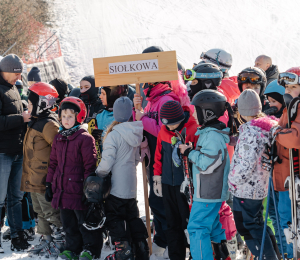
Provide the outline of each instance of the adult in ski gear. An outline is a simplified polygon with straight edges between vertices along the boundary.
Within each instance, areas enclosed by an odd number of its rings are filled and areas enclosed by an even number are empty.
[[[94,172],[96,165],[96,155],[95,140],[87,131],[85,125],[82,125],[86,117],[86,108],[84,103],[79,98],[73,97],[67,97],[61,102],[59,114],[62,125],[58,134],[55,136],[50,157],[50,162],[46,182],[51,184],[53,194],[52,205],[55,209],[60,208],[61,217],[64,231],[66,232],[66,246],[65,250],[59,257],[65,259],[68,251],[78,255],[81,253],[83,259],[84,251],[94,258],[99,258],[101,253],[102,243],[103,245],[101,229],[91,230],[86,229],[83,224],[89,208],[82,202],[84,181],[90,174]]]
[[[248,89],[243,91],[238,100],[239,104],[238,108],[240,115],[248,122],[240,126],[239,131],[239,139],[236,146],[230,169],[230,173],[228,179],[229,190],[233,195],[233,210],[236,226],[239,233],[243,236],[248,247],[253,255],[259,256],[260,252],[260,248],[263,231],[263,218],[262,214],[263,210],[263,199],[267,196],[269,179],[269,172],[263,169],[260,158],[265,148],[265,143],[269,143],[269,132],[271,128],[277,125],[277,121],[267,117],[261,113],[262,107],[259,96],[255,90]],[[271,229],[267,227],[268,234],[265,239],[264,256],[267,259],[277,259],[275,251],[273,247],[272,241],[276,239]],[[275,241],[276,250],[278,249]]]
[[[4,57],[0,62],[0,180],[0,216],[4,207],[6,196],[7,198],[7,203],[8,221],[11,228],[12,247],[18,250],[25,250],[30,246],[27,242],[22,229],[22,210],[21,201],[23,197],[23,193],[20,190],[22,171],[22,163],[23,159],[22,150],[25,123],[29,122],[30,114],[26,111],[24,112],[20,95],[15,85],[16,81],[21,79],[21,73],[23,69],[23,62],[16,54],[11,54]]]
[[[68,84],[62,79],[56,78],[49,82],[50,85],[54,86],[57,91],[59,96],[58,97],[56,101],[57,104],[59,105],[62,100],[66,97],[67,97],[68,93],[69,93],[68,88]]]
[[[37,67],[32,67],[30,71],[27,76],[27,78],[29,85],[30,86],[36,83],[36,82],[40,82],[42,81],[41,78],[40,69]]]
[[[184,166],[182,161],[180,158],[178,165],[171,156],[175,153],[178,154],[178,142],[175,131],[182,132],[182,129],[186,128],[187,133],[186,142],[191,142],[196,144],[197,138],[195,135],[198,126],[188,107],[182,107],[178,101],[168,101],[161,107],[160,114],[160,118],[163,124],[157,138],[157,143],[155,155],[154,174],[154,193],[158,196],[162,196],[163,198],[164,206],[168,228],[166,233],[167,237],[168,251],[169,258],[173,260],[178,259],[185,260],[187,242],[186,241],[185,231],[187,227],[190,211],[185,194],[180,191],[184,178]],[[156,192],[157,189],[163,192]]]
[[[132,110],[133,104],[129,98],[125,97],[120,97],[114,102],[113,109],[113,115],[115,120],[109,127],[105,136],[103,146],[102,159],[96,170],[97,175],[104,177],[111,172],[112,176],[112,185],[110,193],[104,204],[105,210],[107,227],[112,240],[116,247],[116,259],[133,259],[133,254],[130,242],[134,244],[136,251],[136,259],[149,260],[149,249],[146,239],[148,236],[146,228],[143,222],[139,217],[139,212],[136,199],[137,195],[137,186],[136,167],[140,160],[139,150],[143,137],[143,126],[142,122],[128,122],[132,115]],[[110,259],[111,255],[106,258]]]
[[[49,245],[52,240],[51,235],[52,231],[50,227],[51,223],[58,227],[62,226],[60,219],[60,211],[52,208],[50,202],[46,201],[45,196],[46,186],[45,181],[48,170],[49,159],[51,151],[51,147],[53,140],[59,129],[59,122],[55,113],[51,111],[58,97],[58,94],[55,88],[47,83],[40,82],[32,85],[29,89],[29,94],[28,98],[29,106],[28,110],[31,114],[31,120],[28,124],[27,131],[25,135],[23,149],[24,156],[23,161],[23,169],[21,187],[21,191],[30,192],[34,210],[38,215],[39,220],[38,223],[37,232],[45,237],[44,238],[39,245],[35,246],[28,251],[31,252],[34,250],[35,254],[39,254],[45,246]]]
[[[192,150],[192,145],[179,145],[181,153],[188,156],[189,161],[193,163],[192,171],[193,175],[194,193],[193,204],[188,225],[188,229],[190,241],[190,248],[193,259],[213,259],[213,254],[211,245],[211,241],[218,244],[217,247],[222,249],[222,253],[218,252],[217,259],[221,259],[224,253],[228,260],[230,259],[227,247],[222,248],[220,244],[225,243],[226,238],[225,233],[221,226],[219,212],[222,202],[227,200],[229,196],[228,189],[227,179],[229,171],[230,163],[226,145],[230,140],[229,136],[230,130],[225,124],[219,121],[219,117],[223,115],[229,105],[226,101],[226,96],[215,90],[208,89],[198,92],[194,97],[192,103],[196,109],[198,122],[202,127],[198,129],[195,135],[199,137],[195,150]]]
[[[278,123],[281,128],[276,131],[276,137],[277,151],[278,159],[274,166],[274,173],[273,175],[274,187],[276,191],[279,191],[279,208],[280,222],[281,226],[285,233],[290,228],[288,223],[292,223],[291,202],[289,195],[289,191],[287,191],[284,185],[287,178],[290,174],[289,149],[300,149],[300,143],[298,138],[300,131],[300,109],[299,104],[296,111],[295,110],[296,117],[291,124],[291,128],[287,128],[288,121],[288,117],[287,108],[284,108],[282,116]],[[278,82],[285,86],[285,93],[290,94],[294,98],[300,96],[300,84],[293,81],[295,79],[300,76],[300,67],[293,67],[286,71],[286,73],[280,73]],[[288,258],[293,258],[293,244],[291,243],[287,245],[287,254]],[[286,239],[288,244],[288,238]]]
[[[157,141],[157,137],[162,125],[160,118],[160,109],[163,104],[168,101],[171,100],[179,101],[182,106],[189,106],[189,101],[188,94],[181,75],[179,73],[178,80],[167,82],[148,83],[148,88],[142,90],[148,102],[143,111],[138,110],[138,105],[142,105],[142,98],[136,94],[134,100],[135,110],[133,113],[133,120],[142,121],[145,132],[144,132],[149,144],[150,154],[150,160],[149,169],[150,175],[149,182],[150,186],[149,201],[150,208],[154,215],[153,219],[155,227],[154,243],[160,247],[165,248],[167,244],[165,233],[168,227],[165,217],[164,206],[162,198],[157,196],[156,195],[153,190],[153,183],[154,167],[153,169]]]
[[[278,84],[277,80],[274,80],[268,85],[264,93],[264,94],[267,98],[269,102],[270,107],[269,109],[264,111],[265,114],[269,115],[273,115],[278,118],[280,118],[283,112],[283,110],[285,107],[285,103],[283,99],[283,96],[285,92],[285,88],[282,86]]]
[[[87,117],[84,123],[88,123],[91,119],[91,118],[95,118],[98,113],[104,108],[98,94],[98,88],[96,88],[95,84],[95,80],[94,76],[90,75],[91,76],[86,76],[81,79],[80,84],[80,94],[79,98],[83,101],[86,106],[87,112]]]
[[[264,55],[260,55],[255,59],[255,63],[254,67],[257,67],[265,71],[267,80],[266,86],[268,86],[272,81],[277,80],[279,72],[278,67],[277,65],[274,65],[273,66],[271,57]]]

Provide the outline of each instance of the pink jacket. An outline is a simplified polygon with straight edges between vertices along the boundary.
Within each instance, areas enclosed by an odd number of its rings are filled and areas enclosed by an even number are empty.
[[[222,224],[222,228],[225,229],[226,239],[227,240],[231,240],[235,235],[237,231],[233,215],[231,209],[228,204],[224,201],[219,211],[220,219],[220,223]]]
[[[240,93],[237,82],[237,78],[236,76],[232,76],[234,77],[224,78],[221,83],[221,84],[218,88],[218,90],[226,96],[228,102],[232,105],[233,105],[235,100],[239,97]]]

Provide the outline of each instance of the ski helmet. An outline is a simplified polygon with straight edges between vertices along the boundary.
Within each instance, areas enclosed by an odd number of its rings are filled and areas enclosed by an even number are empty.
[[[120,97],[125,96],[127,96],[128,92],[128,85],[117,85],[115,86],[106,86],[102,87],[103,89],[106,93],[107,99],[107,103],[106,108],[108,109],[113,108],[113,105],[116,100]]]
[[[64,98],[60,104],[59,117],[61,114],[61,109],[63,105],[64,104],[69,103],[74,105],[77,106],[77,107],[79,111],[77,115],[76,120],[79,124],[82,124],[84,121],[86,117],[87,113],[86,107],[83,101],[80,99],[76,97],[71,97],[73,96]]]
[[[256,67],[247,67],[240,72],[237,77],[238,82],[238,86],[241,93],[243,92],[243,90],[242,86],[244,83],[259,84],[260,84],[260,92],[259,96],[262,96],[266,87],[267,80],[265,72],[261,69]],[[253,80],[251,79],[251,75],[254,75]],[[259,77],[255,77],[256,74]]]
[[[226,51],[225,50],[216,48],[217,49],[211,49],[206,52],[202,52],[200,59],[204,60],[206,62],[215,64],[219,66],[223,73],[228,73],[228,72],[232,65],[232,55]]]
[[[206,89],[199,92],[194,96],[192,101],[191,104],[195,106],[197,114],[198,121],[200,125],[204,125],[208,123],[210,121],[214,121],[216,120],[223,115],[226,110],[227,101],[225,96],[221,93],[219,91],[210,89]]]
[[[277,80],[273,80],[272,82],[268,84],[264,93],[264,95],[267,95],[271,93],[277,93],[283,96],[285,93],[285,88],[282,86],[278,84]],[[300,73],[300,70],[299,71]]]
[[[191,90],[189,94],[191,99],[197,93],[202,90],[207,89],[212,89],[217,90],[217,87],[220,86],[222,79],[222,73],[220,69],[217,65],[210,63],[204,63],[204,62],[197,65],[193,68],[193,71],[197,74],[201,74],[208,77],[199,78],[195,77],[198,81],[199,82],[195,85],[190,85]],[[210,75],[217,75],[213,78],[210,78]],[[186,70],[186,73],[188,73],[188,70]]]
[[[42,113],[44,111],[52,108],[55,104],[58,97],[59,96],[57,91],[52,85],[42,82],[38,82],[34,84],[29,88],[29,94],[28,99],[32,102],[33,106],[33,109],[31,113],[33,115],[38,115]]]
[[[87,177],[84,183],[84,193],[89,203],[102,203],[104,199],[106,199],[110,193],[111,187],[111,174],[107,175],[106,177],[102,177],[95,174],[94,176],[92,175]]]

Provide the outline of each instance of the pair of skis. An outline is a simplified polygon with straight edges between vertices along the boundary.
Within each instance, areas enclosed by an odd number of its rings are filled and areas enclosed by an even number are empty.
[[[190,211],[191,211],[191,206],[192,208],[194,189],[192,179],[192,175],[189,168],[189,165],[187,156],[182,156],[183,158],[183,164],[184,180],[181,186],[180,192],[181,191],[186,196],[188,203]],[[183,128],[183,130],[181,132],[175,131],[177,137],[181,142],[182,144],[186,144],[186,128]]]
[[[299,223],[300,213],[300,189],[299,166],[299,150],[294,148],[289,150],[290,172],[289,188],[289,192],[291,201],[292,217],[291,231],[292,233],[291,238],[293,242],[293,253],[294,259],[297,259],[297,254],[300,235],[300,227]],[[286,104],[288,116],[288,128],[291,128],[291,124],[295,119],[297,115],[298,105],[300,101],[300,97],[293,98],[288,94],[284,94],[283,98]]]

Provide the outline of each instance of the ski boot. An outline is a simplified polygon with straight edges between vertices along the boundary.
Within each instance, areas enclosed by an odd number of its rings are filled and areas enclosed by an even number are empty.
[[[23,232],[25,231],[19,231],[18,233],[18,237],[14,238],[12,238],[11,243],[11,250],[14,251],[22,251],[27,250],[30,246],[31,245],[27,242],[25,233]]]
[[[78,260],[79,258],[79,256],[73,252],[66,250],[61,253],[59,255],[57,259],[60,260]]]
[[[52,237],[50,235],[46,236],[42,235],[39,240],[39,244],[32,246],[28,251],[28,256],[31,257],[39,256],[41,252],[45,249],[47,250],[49,248],[50,244],[51,241],[52,243]]]
[[[80,253],[79,260],[91,260],[96,259],[92,254],[90,251],[85,249],[86,250],[84,250]]]
[[[149,250],[148,244],[146,240],[142,241],[136,242],[133,243],[135,255],[135,259],[144,260],[149,260],[150,255]]]
[[[115,249],[116,251],[112,254],[108,255],[104,260],[134,260],[131,247],[128,241],[116,241],[115,244]]]
[[[212,242],[213,247],[215,254],[214,259],[217,260],[231,260],[227,247],[227,245],[226,240],[222,240],[221,243],[218,243]]]
[[[1,241],[1,237],[2,233],[0,231],[0,253],[4,253],[4,252]]]

